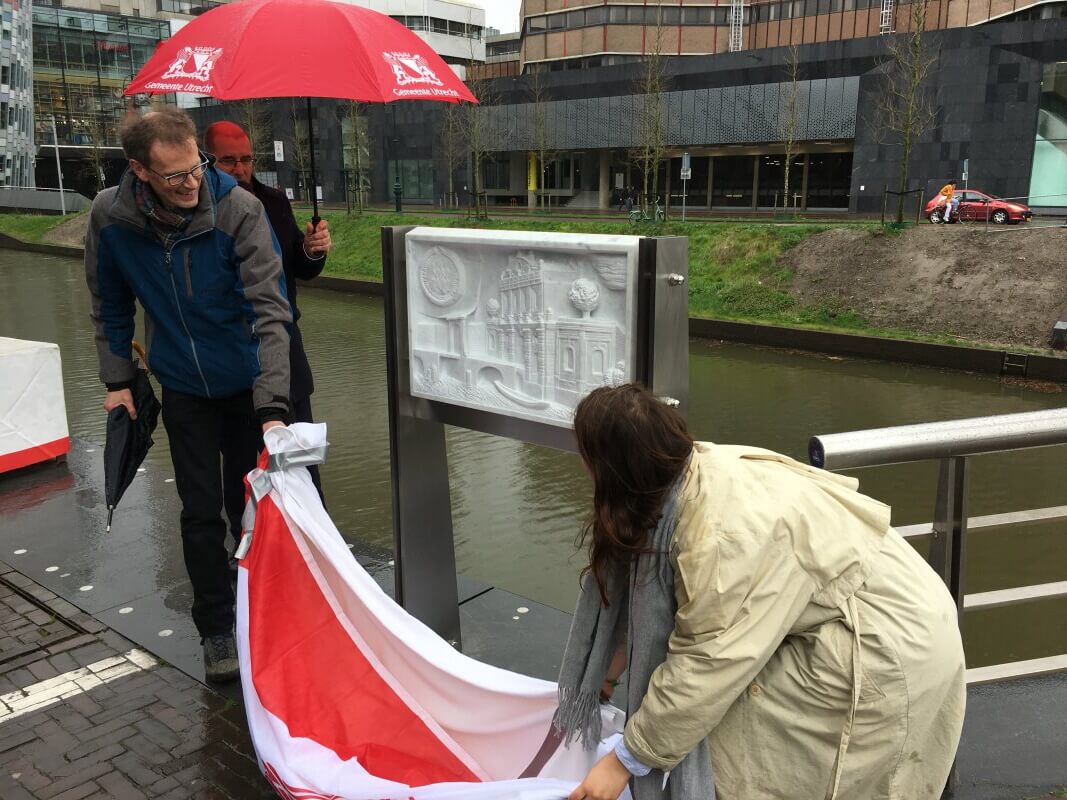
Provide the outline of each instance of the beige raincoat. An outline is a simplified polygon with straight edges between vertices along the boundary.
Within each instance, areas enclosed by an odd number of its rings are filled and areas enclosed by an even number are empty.
[[[697,443],[682,487],[672,551],[678,608],[665,662],[654,673],[642,704],[626,725],[625,742],[632,754],[644,764],[668,771],[708,734],[719,800],[787,799],[792,800],[920,800],[941,796],[961,733],[965,702],[964,658],[955,607],[944,584],[925,562],[889,525],[890,508],[857,492],[857,480],[819,470],[763,449]]]

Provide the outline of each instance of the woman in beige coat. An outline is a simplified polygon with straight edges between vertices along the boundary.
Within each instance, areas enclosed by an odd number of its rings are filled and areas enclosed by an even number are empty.
[[[645,691],[630,694],[630,713],[622,742],[593,768],[570,800],[616,800],[633,775],[672,770],[706,738],[719,800],[779,798],[793,800],[919,800],[939,797],[949,774],[962,728],[965,699],[964,657],[954,602],[935,572],[890,526],[890,508],[857,492],[857,480],[821,471],[764,449],[692,442],[682,417],[636,385],[597,389],[579,405],[574,423],[580,454],[595,483],[594,513],[588,527],[591,580],[607,603],[611,571],[647,555],[667,513],[673,529],[663,541],[673,575],[673,621],[662,662],[650,670]],[[609,696],[628,659],[621,648],[606,676],[601,695]],[[640,645],[631,625],[631,647]]]

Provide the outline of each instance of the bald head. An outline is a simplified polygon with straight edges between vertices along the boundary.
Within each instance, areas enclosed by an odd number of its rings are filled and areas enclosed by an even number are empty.
[[[251,188],[254,160],[250,139],[240,126],[230,121],[221,121],[212,124],[206,130],[204,136],[204,149],[216,157],[216,167],[235,178],[244,188]]]
[[[237,124],[231,121],[225,120],[211,124],[206,130],[204,136],[205,151],[215,154],[215,149],[220,140],[226,140],[247,141],[249,138],[244,130]]]

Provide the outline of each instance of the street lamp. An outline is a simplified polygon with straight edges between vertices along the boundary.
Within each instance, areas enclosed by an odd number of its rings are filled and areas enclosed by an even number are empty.
[[[395,201],[395,210],[398,214],[402,212],[402,203],[403,189],[401,181],[398,155],[399,147],[399,141],[397,133],[396,104],[394,101],[391,105],[392,113],[393,141],[394,171],[394,183],[393,190]]]

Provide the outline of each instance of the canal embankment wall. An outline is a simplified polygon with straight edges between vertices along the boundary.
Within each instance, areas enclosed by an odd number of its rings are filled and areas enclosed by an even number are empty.
[[[1012,350],[944,344],[788,326],[690,316],[689,331],[692,337],[820,353],[843,357],[872,359],[1016,377],[1030,380],[1067,383],[1067,357]],[[381,282],[348,277],[321,276],[304,284],[312,288],[355,294],[381,296],[384,290]],[[85,251],[80,247],[28,242],[0,233],[0,247],[9,249],[82,259]]]

